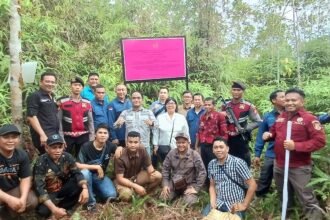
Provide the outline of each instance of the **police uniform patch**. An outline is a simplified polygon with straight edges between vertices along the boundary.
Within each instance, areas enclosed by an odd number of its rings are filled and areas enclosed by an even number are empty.
[[[82,108],[86,108],[87,107],[86,103],[82,103]]]
[[[316,121],[312,121],[312,124],[315,130],[321,130],[322,129],[321,125],[319,121],[315,120]]]
[[[300,123],[304,120],[302,119],[304,118],[300,117],[298,119],[297,117],[297,122]]]
[[[240,104],[239,109],[244,109],[245,107],[245,105],[244,104]]]
[[[285,119],[283,118],[279,118],[281,117],[277,118],[276,122],[284,122]]]

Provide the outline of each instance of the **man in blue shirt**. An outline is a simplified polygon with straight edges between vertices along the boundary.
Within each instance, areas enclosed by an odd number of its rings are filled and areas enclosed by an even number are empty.
[[[85,86],[83,90],[82,90],[80,94],[82,98],[86,99],[90,101],[91,101],[95,98],[94,94],[94,90],[97,85],[100,84],[99,78],[99,74],[94,72],[90,72],[88,76],[88,80],[87,82],[88,86]],[[109,97],[106,95],[104,99],[106,104],[110,103],[109,102]]]
[[[121,113],[125,110],[131,109],[132,105],[131,101],[127,98],[127,89],[125,85],[121,84],[119,84],[118,86],[117,84],[115,91],[117,95],[117,97],[111,101],[109,105],[109,109],[108,114],[109,112],[109,119],[111,116],[111,120],[115,122],[119,117]],[[124,147],[126,146],[125,141],[125,136],[126,128],[125,124],[119,128],[113,130],[112,137],[112,143]],[[113,124],[109,125],[109,126],[113,128]]]
[[[205,114],[205,110],[203,107],[204,96],[200,93],[195,93],[193,96],[193,102],[194,106],[192,109],[188,110],[187,115],[186,117],[189,129],[189,133],[191,141],[191,148],[194,149],[195,149],[196,137],[196,135],[199,129],[199,125],[200,117],[201,116],[204,114]]]
[[[280,113],[284,111],[285,93],[281,90],[274,90],[270,95],[270,100],[274,107],[272,111],[265,114],[263,120],[259,126],[259,128],[256,140],[255,149],[255,156],[254,163],[256,167],[260,167],[260,159],[265,143],[262,137],[263,133],[269,130],[271,126],[275,123],[277,117]],[[256,194],[258,197],[265,196],[266,193],[268,193],[272,182],[275,153],[274,152],[274,141],[268,142],[268,147],[265,154],[264,163],[260,173]]]
[[[159,99],[151,104],[150,109],[154,114],[156,118],[159,114],[161,114],[165,112],[165,102],[166,100],[169,96],[169,89],[166,87],[160,87],[158,97]]]
[[[113,121],[110,119],[109,121],[108,112],[109,111],[108,109],[109,107],[105,100],[105,89],[103,85],[98,84],[98,85],[95,86],[95,98],[91,101],[94,125],[94,128],[98,127],[99,124],[107,124],[110,128],[113,124]]]
[[[323,124],[330,123],[330,111],[327,113],[323,114],[318,117],[319,120],[321,124]]]

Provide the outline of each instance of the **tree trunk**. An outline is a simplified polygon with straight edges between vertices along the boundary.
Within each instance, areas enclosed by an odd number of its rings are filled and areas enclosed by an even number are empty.
[[[21,32],[21,18],[19,13],[20,7],[19,0],[11,0],[9,26],[10,24],[10,38],[9,43],[10,61],[10,84],[11,98],[11,102],[12,122],[22,131],[23,120],[22,107],[22,93],[21,86],[23,85],[22,76],[21,72],[22,72],[20,56],[21,54],[21,38],[20,40]]]

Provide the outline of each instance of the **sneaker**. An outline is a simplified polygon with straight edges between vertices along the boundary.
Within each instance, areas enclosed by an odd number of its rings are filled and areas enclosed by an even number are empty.
[[[96,204],[89,204],[91,205],[87,205],[87,211],[91,212],[95,212],[96,210]]]

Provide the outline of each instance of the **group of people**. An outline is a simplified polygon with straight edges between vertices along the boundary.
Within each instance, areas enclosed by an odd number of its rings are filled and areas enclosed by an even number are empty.
[[[254,105],[243,98],[246,87],[242,82],[234,81],[231,89],[232,99],[224,100],[219,112],[216,108],[217,99],[210,97],[205,98],[201,93],[183,92],[181,106],[175,99],[170,97],[168,88],[160,87],[158,100],[152,103],[149,109],[143,107],[143,94],[135,90],[128,99],[126,86],[122,84],[115,86],[116,98],[110,101],[104,86],[100,84],[98,73],[90,73],[88,77],[88,86],[84,87],[84,81],[78,76],[70,80],[71,94],[56,100],[53,92],[57,78],[56,74],[49,72],[41,74],[39,90],[31,94],[27,100],[27,118],[29,123],[33,145],[38,149],[39,154],[31,174],[29,158],[23,150],[16,148],[19,144],[21,132],[13,125],[6,125],[0,128],[0,207],[19,213],[35,208],[40,215],[60,218],[68,214],[76,204],[84,204],[89,211],[95,210],[96,202],[110,202],[118,198],[123,201],[130,201],[134,194],[141,196],[154,193],[158,186],[163,185],[159,198],[171,201],[180,196],[186,205],[191,206],[198,201],[199,191],[205,187],[210,191],[210,207],[225,212],[234,212],[244,219],[244,213],[255,195],[262,196],[268,193],[273,179],[273,174],[278,191],[282,194],[285,150],[291,150],[289,178],[289,207],[292,206],[294,191],[304,207],[306,215],[309,219],[322,219],[318,203],[311,188],[306,186],[311,177],[311,153],[325,146],[325,134],[320,122],[329,122],[329,115],[323,115],[319,119],[304,110],[304,91],[295,88],[285,91],[277,90],[270,94],[270,100],[275,108],[261,119]],[[250,171],[251,159],[249,144],[252,131],[259,127],[255,148],[254,166],[259,166],[265,142],[269,141],[259,179],[258,186]],[[293,121],[291,140],[286,140],[286,121]],[[114,160],[114,181],[106,173],[112,156]]]

